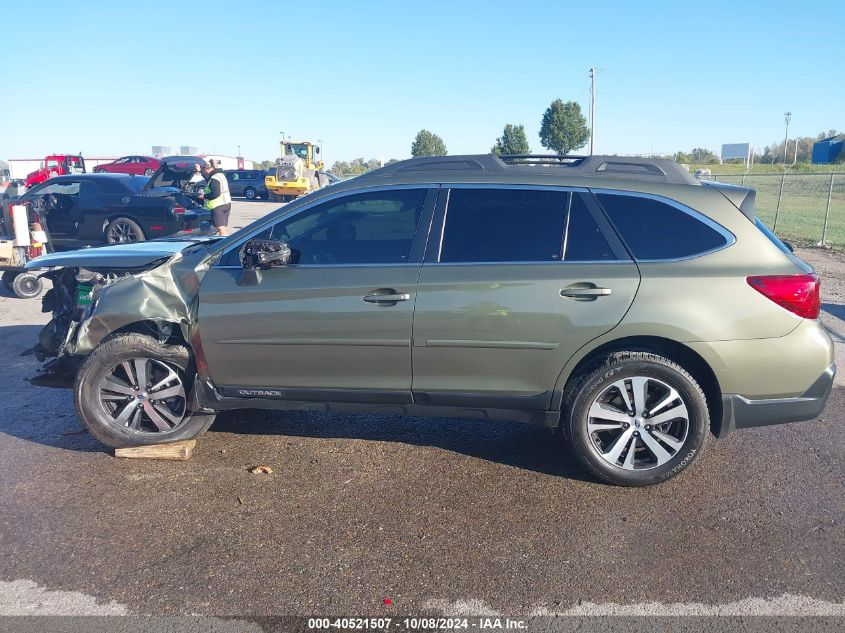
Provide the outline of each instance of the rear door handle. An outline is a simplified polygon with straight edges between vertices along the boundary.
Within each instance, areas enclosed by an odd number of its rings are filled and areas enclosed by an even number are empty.
[[[560,295],[564,297],[579,298],[598,298],[596,297],[611,295],[612,291],[608,288],[594,287],[571,287],[560,290]]]
[[[363,299],[365,302],[378,304],[393,305],[398,302],[411,300],[411,295],[408,293],[400,293],[393,289],[389,288],[375,290],[370,294],[364,296]]]

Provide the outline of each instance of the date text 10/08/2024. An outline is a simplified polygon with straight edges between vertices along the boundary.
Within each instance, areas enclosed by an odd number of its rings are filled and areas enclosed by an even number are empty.
[[[416,617],[400,618],[309,618],[307,624],[309,629],[320,630],[366,630],[377,631],[402,630],[412,631],[443,630],[527,630],[527,624],[524,620],[495,617],[461,618]]]

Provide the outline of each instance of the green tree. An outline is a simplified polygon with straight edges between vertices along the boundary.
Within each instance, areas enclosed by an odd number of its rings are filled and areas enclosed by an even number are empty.
[[[509,155],[530,154],[530,148],[525,133],[523,125],[518,125],[506,124],[504,128],[502,136],[496,139],[496,143],[491,150],[491,153],[498,155]]]
[[[381,161],[378,159],[365,160],[364,158],[357,158],[349,162],[343,161],[336,161],[331,167],[329,171],[338,177],[345,178],[357,176],[367,172],[381,167]],[[396,159],[391,159],[384,164],[389,164],[392,162],[397,162]]]
[[[442,138],[428,130],[422,129],[417,135],[411,146],[411,155],[414,157],[443,156],[447,155],[447,149]]]
[[[692,164],[716,164],[720,163],[719,156],[709,149],[697,147],[691,150],[689,154],[692,159]]]
[[[554,151],[559,154],[564,155],[585,145],[589,139],[589,130],[579,104],[574,101],[563,102],[560,98],[551,103],[543,115],[540,132],[541,144],[546,148]]]

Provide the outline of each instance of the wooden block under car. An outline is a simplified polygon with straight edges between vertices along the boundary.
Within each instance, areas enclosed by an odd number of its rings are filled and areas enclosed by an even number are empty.
[[[194,448],[196,444],[196,439],[156,445],[115,449],[115,457],[125,458],[169,460],[186,461],[190,459]]]

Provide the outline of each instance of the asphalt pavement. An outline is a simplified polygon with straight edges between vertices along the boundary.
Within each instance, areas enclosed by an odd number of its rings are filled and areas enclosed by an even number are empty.
[[[0,307],[0,615],[49,614],[367,615],[450,614],[793,614],[845,616],[845,389],[840,376],[823,416],[817,421],[742,431],[721,440],[711,439],[694,465],[673,481],[643,489],[614,488],[589,479],[548,430],[518,424],[373,415],[246,411],[221,414],[187,463],[117,459],[84,431],[73,410],[71,392],[29,385],[39,365],[33,356],[22,356],[48,318],[37,301],[2,295]],[[803,252],[824,275],[825,321],[836,337],[839,358],[845,336],[845,265],[823,253]],[[242,226],[278,204],[236,201],[232,227]],[[273,474],[251,474],[255,465],[269,465]]]

